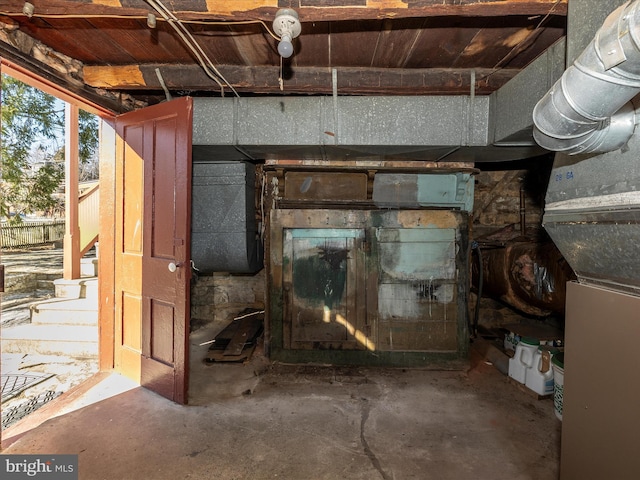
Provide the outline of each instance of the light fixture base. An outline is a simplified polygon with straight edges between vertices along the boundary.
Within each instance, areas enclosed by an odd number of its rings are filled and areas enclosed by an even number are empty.
[[[25,2],[22,10],[23,14],[29,18],[32,18],[35,8],[33,4],[29,2]]]
[[[299,20],[298,13],[292,9],[279,9],[276,13],[273,23],[273,30],[276,35],[281,38],[285,34],[289,32],[291,39],[298,37],[301,32],[301,24]]]

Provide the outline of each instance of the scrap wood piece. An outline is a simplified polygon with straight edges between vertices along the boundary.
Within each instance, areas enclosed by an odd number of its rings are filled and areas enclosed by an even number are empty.
[[[251,314],[238,316],[217,335],[213,344],[209,347],[207,356],[204,361],[211,363],[214,362],[238,362],[243,361],[249,358],[255,349],[257,340],[262,333],[263,329],[264,311],[258,311]]]
[[[213,343],[209,348],[209,350],[224,350],[228,345],[235,334],[239,326],[240,322],[238,321],[232,321],[219,333],[216,336]]]
[[[244,318],[240,320],[240,324],[224,352],[225,357],[226,356],[240,355],[245,347],[245,345],[253,345],[254,341],[258,334],[262,329],[263,319],[256,316],[251,318]]]
[[[226,355],[221,351],[210,351],[205,361],[208,363],[216,363],[220,362],[229,363],[238,363],[247,361],[252,355],[256,347],[256,345],[245,347],[239,355]]]

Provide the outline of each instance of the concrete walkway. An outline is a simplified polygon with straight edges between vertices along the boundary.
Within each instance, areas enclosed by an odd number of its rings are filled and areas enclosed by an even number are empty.
[[[4,454],[78,454],[80,480],[271,479],[330,479],[539,480],[558,479],[560,422],[555,418],[551,399],[538,400],[516,387],[473,349],[471,367],[468,372],[272,365],[262,362],[264,369],[256,369],[255,361],[247,365],[209,365],[202,367],[211,377],[197,397],[197,406],[178,406],[139,386],[50,420],[35,429],[15,436],[10,428],[4,435]],[[120,377],[113,374],[93,388],[100,388]]]
[[[71,356],[68,349],[65,354],[54,354],[50,351],[40,351],[35,347],[37,340],[56,346],[55,339],[65,333],[65,328],[73,328],[72,333],[63,338],[73,337],[76,344],[86,334],[82,328],[53,325],[49,328],[31,329],[31,309],[33,305],[54,296],[54,279],[62,277],[63,267],[63,249],[48,246],[25,250],[3,251],[0,260],[5,266],[7,293],[2,294],[2,301],[0,315],[0,335],[2,346],[0,370],[8,384],[14,377],[39,375],[48,376],[46,380],[29,387],[16,396],[2,402],[3,426],[7,414],[32,402],[48,393],[57,395],[67,391],[93,375],[97,370],[97,359],[84,354]],[[20,345],[19,349],[12,351],[6,348],[10,339],[15,339],[15,343]],[[97,326],[92,329],[91,335],[97,338]]]
[[[0,255],[0,261],[5,267],[5,284],[6,292],[0,295],[2,300],[0,322],[3,327],[7,327],[28,324],[30,320],[30,305],[54,296],[53,279],[62,277],[63,269],[63,250],[47,247],[43,247],[31,250],[24,250],[2,251]],[[47,288],[43,287],[38,280],[45,281]]]
[[[42,247],[28,250],[10,250],[2,251],[0,255],[0,259],[9,273],[18,272],[34,272],[36,271],[48,273],[62,273],[63,263],[63,252],[62,248]]]

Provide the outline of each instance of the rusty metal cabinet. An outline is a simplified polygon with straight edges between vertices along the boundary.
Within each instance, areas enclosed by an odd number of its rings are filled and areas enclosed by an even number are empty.
[[[410,365],[431,363],[435,360],[459,359],[465,356],[468,340],[467,324],[468,256],[467,213],[450,210],[338,210],[282,209],[271,211],[269,277],[270,291],[271,353],[273,358],[295,362],[306,362]]]

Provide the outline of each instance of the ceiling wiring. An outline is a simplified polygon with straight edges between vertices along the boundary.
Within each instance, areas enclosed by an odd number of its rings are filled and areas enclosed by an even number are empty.
[[[136,15],[95,14],[42,14],[33,12],[32,18],[55,19],[112,19],[135,20],[147,20],[148,16]],[[225,21],[194,20],[179,20],[182,24],[205,25],[218,25],[222,26],[258,24],[262,26],[269,35],[276,40],[282,40],[269,27],[267,23],[262,20]],[[3,12],[0,11],[0,16],[13,17],[22,17],[25,13]],[[164,17],[157,20],[169,23]]]
[[[186,21],[183,21],[183,23],[193,24],[208,25],[228,25],[259,24],[263,26],[265,30],[270,36],[276,40],[281,40],[281,38],[272,31],[264,21],[260,20],[234,21],[225,22],[213,21],[207,21],[190,20]]]
[[[224,85],[227,85],[234,94],[238,97],[240,96],[233,86],[229,83],[212,62],[199,44],[191,34],[188,28],[159,0],[144,0],[153,8],[165,19],[178,35],[193,54],[207,75],[212,79],[220,86],[222,96],[224,96]]]
[[[527,36],[516,45],[501,59],[494,66],[491,72],[477,79],[477,83],[487,79],[494,74],[523,49],[527,47],[534,39],[542,33],[541,29],[543,25],[553,12],[562,0],[556,0],[547,13],[527,35]]]
[[[225,21],[181,20],[159,0],[144,0],[161,16],[158,20],[163,21],[173,28],[176,33],[194,56],[207,75],[218,84],[224,97],[224,89],[226,85],[238,98],[240,96],[236,90],[226,79],[217,68],[186,26],[186,24],[209,25],[241,25],[260,24],[268,34],[277,41],[281,39],[268,26],[263,20]],[[57,14],[43,14],[34,12],[32,17],[47,19],[71,19],[75,18],[82,19],[101,18],[136,20],[147,20],[148,16],[100,14],[91,15]],[[0,12],[0,15],[9,16],[24,16],[23,12],[17,13]]]

